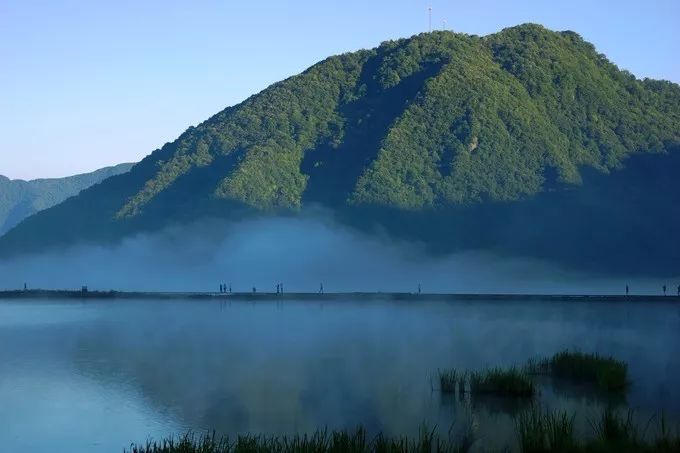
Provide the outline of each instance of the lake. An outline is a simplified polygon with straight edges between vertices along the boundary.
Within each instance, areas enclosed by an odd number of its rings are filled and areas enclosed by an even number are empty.
[[[6,451],[121,452],[132,443],[193,430],[214,430],[223,434],[254,433],[276,434],[364,426],[371,432],[415,435],[424,424],[447,432],[473,425],[483,446],[513,445],[513,416],[523,405],[502,400],[447,397],[438,391],[437,370],[446,368],[473,369],[524,364],[531,357],[553,353],[568,348],[611,355],[628,362],[632,384],[623,400],[612,401],[580,389],[545,384],[539,399],[545,406],[565,409],[578,415],[577,426],[583,427],[606,404],[628,405],[644,420],[662,411],[676,421],[680,415],[680,305],[669,303],[502,301],[429,301],[425,298],[419,301],[267,301],[113,300],[109,301],[39,300],[0,301],[0,438]]]

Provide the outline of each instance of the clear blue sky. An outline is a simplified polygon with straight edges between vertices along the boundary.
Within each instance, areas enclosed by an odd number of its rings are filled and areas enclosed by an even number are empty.
[[[433,24],[440,29],[445,18],[449,29],[482,35],[524,22],[538,22],[554,30],[574,29],[620,66],[640,77],[664,78],[680,83],[680,0],[572,0],[564,3],[548,0],[507,1],[503,0],[411,0],[275,1],[271,0],[217,1],[114,1],[70,0],[60,1],[0,0],[0,173],[13,178],[55,177],[68,175],[126,161],[136,161],[218,111],[330,55],[378,45],[383,40],[409,36],[427,29],[427,4],[433,4]]]

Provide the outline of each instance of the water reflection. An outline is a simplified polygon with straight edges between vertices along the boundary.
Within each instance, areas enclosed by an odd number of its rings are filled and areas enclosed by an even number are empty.
[[[227,434],[248,432],[289,433],[314,430],[319,427],[352,428],[359,424],[389,434],[416,434],[423,423],[454,431],[474,426],[485,445],[492,446],[514,440],[512,416],[527,406],[528,402],[441,395],[431,381],[437,370],[450,367],[473,370],[524,363],[528,358],[570,348],[612,354],[628,362],[633,383],[626,402],[646,415],[663,409],[670,414],[680,414],[680,393],[674,385],[680,377],[680,365],[675,357],[680,339],[680,317],[672,304],[618,304],[515,302],[360,302],[316,303],[155,301],[51,302],[0,303],[0,438],[10,439],[15,450],[42,451],[46,445],[67,446],[69,451],[112,451],[131,442],[189,429],[214,429]],[[586,418],[606,405],[627,403],[607,400],[585,389],[543,382],[539,402],[583,414],[576,426],[586,426]]]

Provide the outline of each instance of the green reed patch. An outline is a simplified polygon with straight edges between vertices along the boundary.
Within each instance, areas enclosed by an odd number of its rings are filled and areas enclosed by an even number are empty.
[[[663,453],[680,452],[680,433],[672,434],[663,415],[657,424],[659,428],[656,436],[651,435],[646,438],[640,431],[630,410],[625,416],[607,408],[596,420],[591,422],[592,433],[585,436],[585,440],[578,440],[574,433],[574,417],[562,411],[549,412],[534,406],[532,409],[521,414],[515,419],[520,451],[524,453],[615,453],[624,452]]]
[[[434,430],[430,431],[423,429],[417,437],[409,438],[404,436],[391,438],[380,434],[370,440],[363,428],[358,428],[354,431],[318,431],[311,435],[271,436],[244,435],[231,439],[227,437],[217,437],[215,433],[206,435],[187,434],[178,438],[170,438],[159,441],[148,441],[143,445],[132,445],[126,453],[262,453],[268,452],[283,453],[342,453],[381,453],[385,452],[404,453],[459,453],[468,452],[475,441],[469,433],[456,441],[443,440],[436,435]]]
[[[470,387],[471,394],[490,394],[502,396],[531,397],[536,393],[536,387],[530,376],[526,373],[513,367],[508,369],[495,368],[482,372],[471,372],[469,381]]]
[[[541,374],[549,374],[557,378],[568,380],[575,383],[596,385],[601,390],[612,392],[622,391],[628,386],[627,373],[629,368],[625,362],[613,358],[613,357],[567,350],[555,354],[550,359],[530,361],[527,368],[530,373]]]
[[[459,376],[457,370],[453,369],[449,369],[451,370],[439,371],[439,379],[441,392],[446,393],[455,393],[459,380]]]
[[[440,390],[444,393],[452,394],[457,392],[460,394],[466,393],[466,384],[469,374],[468,372],[459,372],[453,369],[443,371],[439,371],[439,376]]]
[[[461,373],[454,369],[439,372],[440,389],[442,393],[468,393],[480,395],[484,394],[502,396],[513,396],[528,397],[533,396],[536,392],[536,387],[529,374],[513,367],[508,369],[495,368],[481,372],[465,372]]]
[[[633,419],[633,415],[630,410],[625,417],[608,407],[601,415],[599,420],[591,421],[591,426],[596,437],[597,443],[625,446],[638,445],[641,441],[641,437],[636,424]]]
[[[522,452],[528,453],[555,452],[564,452],[575,451],[576,447],[576,442],[574,434],[574,416],[568,416],[566,412],[561,411],[557,412],[542,411],[535,407],[530,410],[519,414],[516,420],[516,429],[520,445]]]
[[[470,429],[454,440],[443,440],[432,430],[422,429],[416,437],[390,437],[380,434],[371,438],[362,427],[353,431],[333,431],[321,430],[309,435],[277,436],[244,435],[233,438],[219,437],[214,433],[205,435],[186,434],[177,438],[172,437],[159,441],[148,441],[144,444],[130,446],[124,453],[296,453],[450,453],[469,452],[473,447],[475,437]],[[515,419],[515,428],[520,451],[524,453],[619,453],[623,452],[666,453],[680,452],[680,432],[671,432],[664,415],[656,419],[656,424],[648,423],[643,431],[639,430],[632,413],[622,414],[609,409],[604,411],[590,424],[592,432],[584,434],[583,438],[577,438],[574,428],[575,415],[562,411],[547,411],[537,405],[533,405],[530,409],[519,414]],[[511,445],[497,451],[510,452]],[[648,428],[657,426],[656,433]]]

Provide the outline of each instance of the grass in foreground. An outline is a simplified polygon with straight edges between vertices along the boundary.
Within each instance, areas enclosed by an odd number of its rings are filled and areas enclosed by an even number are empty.
[[[263,452],[292,453],[300,452],[307,453],[367,453],[371,452],[380,453],[386,452],[401,453],[461,453],[470,451],[473,443],[472,437],[465,436],[456,442],[442,440],[432,431],[422,430],[417,438],[410,439],[406,437],[390,438],[380,435],[368,440],[364,429],[358,428],[355,432],[341,431],[318,431],[311,435],[300,435],[275,437],[257,436],[253,435],[239,436],[232,441],[228,437],[220,438],[213,435],[196,436],[190,433],[177,439],[171,438],[156,442],[149,441],[143,446],[132,445],[126,453],[255,453]]]
[[[565,453],[570,452],[615,453],[624,452],[663,453],[680,452],[680,433],[672,434],[668,427],[664,415],[659,419],[657,435],[651,439],[644,439],[634,421],[630,411],[625,417],[609,409],[603,412],[598,420],[591,422],[592,434],[587,441],[579,441],[575,436],[573,427],[574,416],[568,416],[566,412],[559,411],[555,412],[542,411],[538,408],[535,408],[516,417],[516,427],[521,453]]]
[[[529,374],[545,374],[579,384],[591,384],[602,390],[610,392],[624,391],[628,384],[627,374],[628,368],[626,363],[613,358],[599,355],[566,350],[555,354],[550,359],[533,359],[528,362],[526,369]]]
[[[576,449],[576,443],[574,435],[574,416],[568,416],[566,412],[543,412],[539,409],[534,409],[520,414],[516,419],[516,429],[521,449],[523,452],[532,453],[544,452],[573,451]]]
[[[470,452],[474,442],[473,434],[467,433],[456,441],[441,440],[433,431],[422,430],[418,437],[412,438],[405,437],[391,438],[381,435],[369,440],[364,429],[359,428],[355,431],[318,431],[311,435],[303,435],[272,437],[251,435],[239,436],[233,440],[212,435],[197,436],[190,433],[176,439],[171,438],[157,442],[148,441],[145,445],[132,445],[126,453],[297,453],[437,453]],[[535,406],[515,418],[517,439],[521,453],[671,453],[680,452],[680,432],[671,433],[663,415],[657,421],[655,435],[643,436],[633,420],[632,414],[622,415],[611,410],[605,410],[596,421],[591,422],[592,433],[586,435],[585,440],[576,438],[574,427],[574,416],[562,411],[550,412]],[[509,447],[500,451],[511,451]]]

